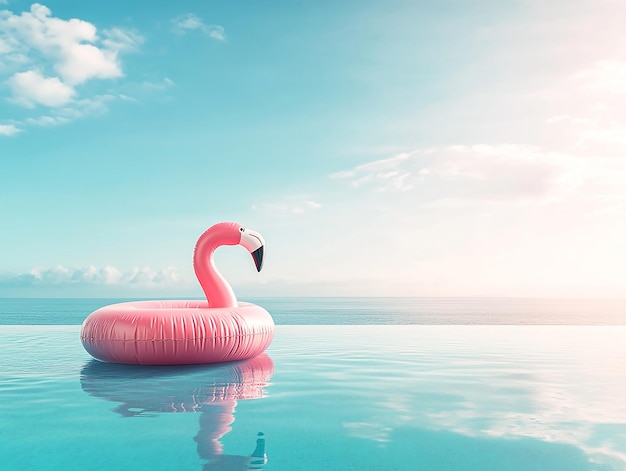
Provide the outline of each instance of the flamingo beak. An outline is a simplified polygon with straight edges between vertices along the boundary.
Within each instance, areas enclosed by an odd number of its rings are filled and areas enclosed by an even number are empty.
[[[263,262],[263,260],[264,246],[261,246],[251,254],[253,258],[258,272],[260,272],[262,268]]]
[[[258,272],[262,270],[263,262],[264,248],[265,244],[262,236],[256,232],[246,229],[242,230],[240,244],[248,250],[251,254]]]

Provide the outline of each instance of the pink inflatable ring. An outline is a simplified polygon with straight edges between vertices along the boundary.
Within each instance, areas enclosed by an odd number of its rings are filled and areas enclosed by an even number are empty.
[[[85,349],[96,359],[107,362],[149,365],[164,365],[210,363],[241,360],[253,357],[265,351],[272,341],[274,333],[274,321],[265,309],[250,303],[238,303],[231,288],[215,268],[212,257],[216,248],[222,245],[243,245],[252,255],[258,271],[262,268],[264,244],[263,237],[235,223],[220,223],[209,228],[198,240],[194,253],[194,269],[208,300],[137,301],[106,306],[91,313],[84,322],[81,331],[81,340]]]

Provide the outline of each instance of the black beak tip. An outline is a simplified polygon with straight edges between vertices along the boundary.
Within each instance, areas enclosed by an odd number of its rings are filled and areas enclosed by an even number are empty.
[[[252,255],[256,267],[258,272],[260,272],[262,268],[263,264],[263,259],[264,247],[262,246],[250,254]]]

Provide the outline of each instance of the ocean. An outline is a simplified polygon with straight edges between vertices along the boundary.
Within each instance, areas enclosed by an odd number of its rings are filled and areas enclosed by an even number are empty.
[[[241,299],[260,305],[269,311],[277,325],[626,325],[626,299],[609,300],[585,299],[476,298],[350,298],[346,297],[336,298],[286,298],[259,298]],[[108,304],[131,301],[130,299],[62,298],[0,298],[0,325],[80,325],[91,312]]]
[[[468,298],[279,298],[245,299],[268,309],[277,324],[274,340],[265,353],[245,361],[204,365],[150,367],[104,363],[92,359],[80,344],[80,324],[95,309],[124,299],[4,299],[0,299],[0,458],[1,471],[61,471],[79,469],[98,471],[154,470],[375,471],[425,470],[448,471],[622,471],[626,470],[626,301]]]

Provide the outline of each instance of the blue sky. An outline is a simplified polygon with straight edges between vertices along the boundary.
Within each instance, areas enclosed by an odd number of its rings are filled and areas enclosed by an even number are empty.
[[[235,220],[263,234],[268,245],[264,270],[258,275],[248,254],[241,248],[223,248],[217,254],[217,264],[239,296],[456,296],[623,297],[626,289],[626,52],[626,4],[608,0],[445,1],[241,2],[112,2],[49,1],[42,3],[0,0],[0,296],[202,296],[191,266],[193,244],[204,229],[221,220]]]

